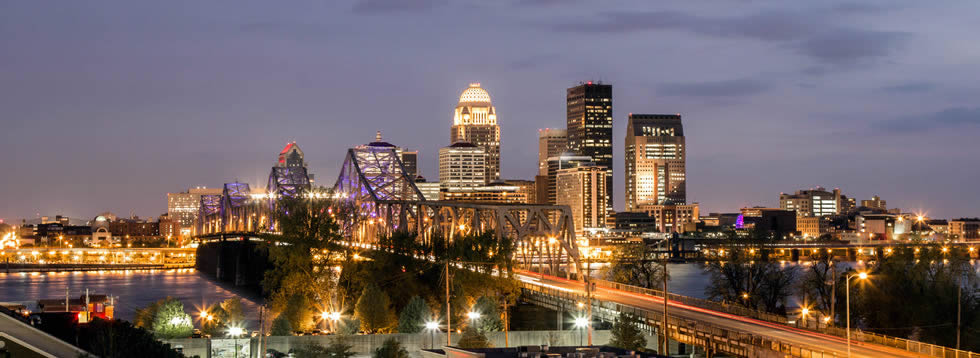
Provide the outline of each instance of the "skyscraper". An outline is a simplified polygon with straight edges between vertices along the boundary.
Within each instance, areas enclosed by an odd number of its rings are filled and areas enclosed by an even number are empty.
[[[557,174],[560,170],[565,169],[578,167],[584,165],[593,165],[594,161],[592,157],[576,155],[567,152],[559,156],[548,158],[548,168],[547,175],[544,177],[547,183],[544,187],[546,194],[547,202],[541,204],[548,204],[555,205],[557,202]]]
[[[548,163],[548,158],[559,156],[567,150],[568,144],[567,130],[550,128],[539,129],[539,171],[538,175],[547,175]]]
[[[483,186],[487,184],[485,173],[487,169],[487,154],[484,148],[465,142],[458,142],[446,147],[441,148],[439,152],[439,180],[441,190],[458,190]]]
[[[631,114],[628,118],[627,134],[625,139],[626,165],[626,211],[640,210],[639,205],[663,205],[667,204],[680,205],[686,203],[686,158],[685,139],[680,115],[656,114]]]
[[[181,230],[180,235],[184,236],[188,236],[196,234],[193,230],[200,211],[201,195],[220,195],[224,191],[220,188],[213,188],[195,187],[183,192],[167,194],[168,209],[167,214],[169,219],[178,222]]]
[[[418,163],[418,151],[402,151],[400,155],[403,166],[405,170],[405,174],[414,180],[414,178],[418,176],[417,161]]]
[[[596,228],[604,228],[606,220],[605,199],[605,186],[606,172],[604,168],[591,165],[585,165],[577,167],[559,170],[557,174],[557,205],[569,205],[574,222],[574,228],[577,233],[582,233],[585,229]]]
[[[486,182],[492,182],[500,179],[500,129],[497,123],[497,117],[488,92],[480,87],[480,83],[471,83],[468,88],[463,91],[454,112],[453,123],[451,130],[451,143],[467,142],[484,148],[487,155]]]
[[[606,201],[607,211],[612,211],[613,205],[612,195],[613,191],[612,171],[613,167],[612,142],[613,128],[612,97],[612,86],[607,84],[599,84],[590,81],[567,89],[567,125],[568,149],[573,152],[593,158],[597,166],[603,166],[606,170]]]
[[[298,146],[294,140],[293,142],[289,142],[279,154],[276,166],[281,167],[306,167],[303,151]]]

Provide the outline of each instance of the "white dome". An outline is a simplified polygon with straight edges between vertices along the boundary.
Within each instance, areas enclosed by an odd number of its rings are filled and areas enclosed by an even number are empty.
[[[474,104],[484,104],[488,105],[492,102],[489,94],[487,91],[480,87],[480,83],[471,83],[468,88],[464,90],[460,96],[459,100],[459,104],[469,103]]]

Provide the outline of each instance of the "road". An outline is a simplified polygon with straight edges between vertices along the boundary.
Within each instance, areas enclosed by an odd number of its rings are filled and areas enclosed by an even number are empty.
[[[43,352],[42,355],[53,358],[66,357],[78,357],[86,352],[57,338],[47,334],[16,319],[0,312],[0,332],[16,339],[22,345],[28,345]]]
[[[670,301],[668,314],[715,325],[726,329],[768,336],[778,341],[812,349],[816,349],[842,357],[847,357],[847,344],[844,338],[814,332],[787,326],[682,304],[674,301]],[[642,309],[659,312],[663,312],[663,298],[617,290],[610,288],[597,287],[593,294],[594,298],[602,301],[613,302]],[[517,274],[519,280],[527,283],[574,293],[585,295],[584,283],[568,280],[557,277],[522,271]],[[889,347],[851,341],[852,357],[924,357],[921,355]]]

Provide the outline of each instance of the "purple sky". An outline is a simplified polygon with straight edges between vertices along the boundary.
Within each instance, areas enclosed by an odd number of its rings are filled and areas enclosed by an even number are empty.
[[[200,185],[215,187],[236,179],[262,186],[279,151],[290,139],[299,142],[320,184],[332,186],[347,147],[370,141],[379,128],[391,143],[420,151],[423,176],[437,176],[437,149],[448,144],[453,106],[468,82],[481,82],[493,97],[502,130],[502,169],[504,177],[532,179],[536,169],[536,128],[565,126],[564,89],[579,81],[600,80],[614,85],[616,207],[623,208],[623,143],[627,113],[682,113],[688,145],[688,199],[702,204],[702,212],[733,211],[748,205],[775,205],[779,193],[821,185],[863,200],[877,193],[894,206],[939,217],[980,216],[980,139],[978,4],[973,2],[863,1],[856,3],[761,1],[703,2],[614,2],[542,0],[460,1],[413,0],[315,1],[86,1],[0,1],[0,218],[13,219],[60,213],[85,219],[107,210],[122,215],[156,216],[166,211],[165,193]]]

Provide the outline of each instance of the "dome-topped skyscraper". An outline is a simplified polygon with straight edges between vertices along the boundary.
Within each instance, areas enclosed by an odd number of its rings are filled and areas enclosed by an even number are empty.
[[[500,131],[497,121],[496,111],[491,102],[491,98],[488,92],[477,83],[471,83],[461,94],[453,115],[453,124],[451,130],[451,143],[466,142],[485,148],[488,157],[487,162],[486,178],[488,183],[500,179]]]

